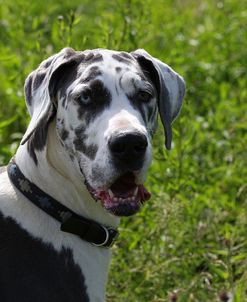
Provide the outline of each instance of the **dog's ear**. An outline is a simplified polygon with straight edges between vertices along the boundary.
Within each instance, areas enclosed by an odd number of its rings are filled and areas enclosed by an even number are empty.
[[[49,122],[53,119],[56,113],[56,109],[57,105],[55,99],[57,84],[62,79],[66,77],[77,63],[79,58],[79,54],[71,48],[65,48],[57,54],[52,56],[41,63],[39,67],[28,76],[25,82],[24,90],[25,94],[27,108],[31,118],[28,128],[20,144],[25,144],[32,136],[35,140],[35,132],[38,132],[41,137],[46,135]],[[43,139],[39,139],[40,142]]]
[[[176,73],[173,69],[166,64],[148,54],[145,50],[139,49],[131,53],[135,58],[138,62],[142,69],[144,73],[146,73],[155,86],[157,91],[158,97],[158,104],[159,112],[164,129],[165,135],[165,146],[169,151],[171,147],[172,137],[172,123],[179,113],[181,108],[182,102],[185,92],[185,83],[182,77]]]

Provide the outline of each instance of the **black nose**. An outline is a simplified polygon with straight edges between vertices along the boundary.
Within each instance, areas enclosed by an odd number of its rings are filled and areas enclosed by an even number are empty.
[[[140,169],[148,144],[147,138],[144,134],[140,133],[124,133],[122,134],[114,135],[109,141],[109,148],[113,157],[114,161],[119,165],[125,166],[126,168],[135,169]]]

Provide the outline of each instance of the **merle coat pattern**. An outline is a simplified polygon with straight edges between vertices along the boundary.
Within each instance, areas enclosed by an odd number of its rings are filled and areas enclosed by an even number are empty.
[[[27,106],[31,119],[30,123],[15,156],[15,160],[21,170],[30,181],[78,214],[115,228],[119,225],[119,216],[129,216],[139,211],[142,203],[150,197],[143,185],[151,160],[152,152],[151,140],[157,126],[158,113],[164,127],[166,148],[170,150],[172,138],[171,123],[179,113],[185,89],[184,80],[166,64],[154,58],[143,50],[137,50],[130,53],[100,49],[75,52],[72,48],[67,48],[47,59],[34,71],[29,75],[25,83],[25,93]],[[82,301],[101,302],[105,300],[105,286],[111,253],[109,249],[94,246],[71,234],[61,232],[58,222],[28,201],[11,183],[6,172],[0,173],[0,302],[31,302]]]

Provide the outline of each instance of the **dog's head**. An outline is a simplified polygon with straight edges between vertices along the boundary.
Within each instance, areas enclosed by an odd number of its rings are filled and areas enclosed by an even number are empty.
[[[32,119],[21,144],[27,143],[29,152],[34,161],[38,164],[35,152],[44,150],[48,127],[51,120],[56,119],[56,125],[57,135],[63,147],[69,154],[74,167],[83,177],[86,185],[93,198],[102,202],[103,207],[113,214],[120,216],[125,216],[133,214],[139,210],[141,203],[150,198],[150,193],[144,188],[143,184],[147,170],[150,164],[152,151],[151,140],[157,126],[158,112],[164,127],[166,148],[170,150],[172,137],[171,124],[179,112],[184,94],[185,86],[183,79],[167,65],[156,59],[143,50],[139,50],[129,53],[100,49],[77,52],[70,48],[65,49],[41,63],[38,69],[31,73],[25,82],[25,91],[27,106]]]

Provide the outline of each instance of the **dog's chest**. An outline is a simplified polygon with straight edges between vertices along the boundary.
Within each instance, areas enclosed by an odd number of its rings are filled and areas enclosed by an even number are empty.
[[[0,236],[0,300],[5,302],[14,301],[19,297],[24,297],[25,302],[38,301],[89,301],[85,279],[79,266],[74,262],[72,250],[68,248],[63,247],[60,252],[56,251],[51,244],[47,244],[38,239],[31,237],[29,233],[18,226],[18,225],[13,219],[4,217],[0,214],[0,227],[1,231]]]
[[[59,228],[59,224],[52,218],[33,205],[18,192],[13,191],[7,177],[2,174],[0,185],[0,301],[9,302],[17,301],[22,302],[51,302],[82,302],[86,301],[100,302],[104,301],[107,272],[110,258],[108,249],[97,248],[85,242],[73,235],[61,232]]]

